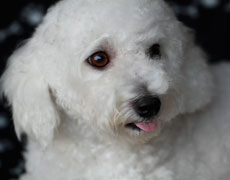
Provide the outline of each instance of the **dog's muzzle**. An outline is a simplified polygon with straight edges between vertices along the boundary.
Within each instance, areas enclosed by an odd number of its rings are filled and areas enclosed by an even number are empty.
[[[133,102],[133,107],[135,111],[141,118],[150,119],[157,115],[159,113],[161,105],[161,102],[159,98],[158,97],[150,96],[145,96],[138,99]]]
[[[137,122],[133,122],[126,125],[126,127],[133,128],[131,129],[142,131],[140,130],[148,132],[153,131],[157,128],[157,123],[155,119],[154,121],[154,117],[158,114],[160,110],[161,104],[160,98],[155,96],[144,96],[137,99],[132,102],[132,106],[137,115],[143,120]]]

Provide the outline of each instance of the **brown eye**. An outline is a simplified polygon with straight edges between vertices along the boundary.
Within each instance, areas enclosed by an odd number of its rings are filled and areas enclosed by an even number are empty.
[[[87,60],[88,63],[93,66],[100,68],[105,67],[109,62],[109,58],[107,54],[105,52],[101,51],[102,52],[97,52],[91,55]]]
[[[159,44],[155,44],[151,46],[149,50],[149,56],[152,58],[158,57],[158,59],[161,55],[160,49],[160,45]]]

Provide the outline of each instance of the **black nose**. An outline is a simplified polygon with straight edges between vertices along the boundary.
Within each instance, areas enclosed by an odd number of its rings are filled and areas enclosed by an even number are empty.
[[[144,96],[134,101],[134,108],[137,114],[141,117],[146,118],[150,118],[158,114],[160,110],[161,104],[161,102],[159,98],[158,97],[150,96]]]

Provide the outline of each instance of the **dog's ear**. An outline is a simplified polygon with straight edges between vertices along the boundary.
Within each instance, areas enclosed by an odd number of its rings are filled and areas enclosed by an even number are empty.
[[[54,131],[57,126],[59,122],[59,116],[51,97],[50,96],[48,84],[46,81],[42,72],[42,67],[40,67],[39,62],[40,58],[38,53],[31,47],[25,45],[14,53],[9,60],[7,69],[4,73],[1,79],[1,90],[2,94],[6,96],[9,103],[12,107],[13,115],[14,122],[17,135],[20,137],[21,133],[24,132],[30,137],[36,139],[42,146],[46,146],[53,140]]]
[[[182,80],[183,78],[182,84],[183,98],[184,98],[183,102],[184,102],[182,109],[183,112],[193,112],[198,109],[208,104],[211,100],[213,93],[213,82],[212,75],[210,72],[209,67],[207,63],[207,57],[200,47],[197,46],[193,41],[194,41],[193,34],[190,30],[185,27],[183,27],[185,30],[186,42],[184,54],[184,62],[182,70],[183,71],[182,76],[183,74]]]

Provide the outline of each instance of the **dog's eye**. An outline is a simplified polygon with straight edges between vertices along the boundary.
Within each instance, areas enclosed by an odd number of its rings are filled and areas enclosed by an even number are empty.
[[[148,51],[150,58],[157,58],[155,57],[159,58],[161,56],[160,45],[159,44],[153,44],[149,49],[149,53]]]
[[[101,51],[99,52],[97,52],[93,54],[89,57],[87,58],[87,62],[91,65],[96,67],[99,68],[105,67],[109,62],[109,57],[105,52]]]

